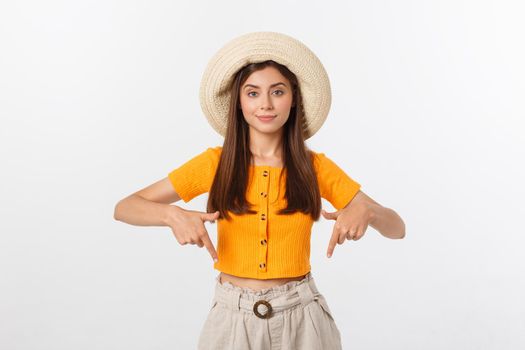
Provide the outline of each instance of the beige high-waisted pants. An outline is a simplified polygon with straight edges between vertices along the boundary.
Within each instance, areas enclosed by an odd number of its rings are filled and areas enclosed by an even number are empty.
[[[301,281],[291,281],[285,284],[257,291],[232,285],[230,282],[220,282],[220,273],[216,278],[215,293],[210,310],[201,332],[198,343],[198,350],[234,350],[238,349],[247,350],[334,350],[342,349],[340,333],[325,299],[318,291],[310,271]]]

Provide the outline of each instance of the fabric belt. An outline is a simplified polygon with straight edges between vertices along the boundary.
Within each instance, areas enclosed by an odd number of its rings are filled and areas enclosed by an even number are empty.
[[[239,287],[235,287],[231,284],[227,285],[221,284],[218,276],[215,291],[214,301],[223,305],[232,310],[237,311],[242,310],[253,313],[260,318],[269,318],[276,314],[301,304],[304,306],[317,299],[320,294],[310,273],[309,272],[305,278],[299,281],[293,281],[287,282],[292,284],[291,288],[287,290],[275,290],[271,288],[261,293],[247,291]]]

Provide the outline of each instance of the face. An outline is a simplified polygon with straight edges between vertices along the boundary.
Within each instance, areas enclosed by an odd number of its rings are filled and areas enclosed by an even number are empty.
[[[280,133],[282,127],[288,119],[293,100],[292,89],[290,83],[276,68],[270,66],[260,70],[256,71],[251,74],[240,88],[240,100],[241,108],[244,118],[249,125],[252,132],[255,131],[260,133],[269,134]]]

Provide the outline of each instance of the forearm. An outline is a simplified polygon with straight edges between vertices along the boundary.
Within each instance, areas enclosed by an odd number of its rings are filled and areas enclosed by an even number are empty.
[[[140,226],[167,226],[167,221],[169,210],[176,210],[178,207],[172,205],[154,202],[148,200],[136,195],[131,195],[116,204],[114,214],[114,219],[120,221],[133,225]]]
[[[370,204],[370,209],[372,213],[372,218],[369,224],[381,234],[387,238],[398,239],[404,238],[405,234],[405,225],[403,221],[399,215],[393,210],[376,204]]]

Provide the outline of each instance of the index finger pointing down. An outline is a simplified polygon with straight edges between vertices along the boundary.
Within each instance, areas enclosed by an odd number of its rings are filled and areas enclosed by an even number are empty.
[[[334,225],[332,233],[327,252],[327,256],[329,259],[332,255],[335,247],[338,241],[339,234],[337,228],[336,230],[336,226]]]
[[[216,251],[213,245],[213,243],[209,237],[208,233],[206,231],[206,234],[201,238],[204,245],[207,249],[211,256],[215,263],[216,262],[218,261],[218,256]]]

